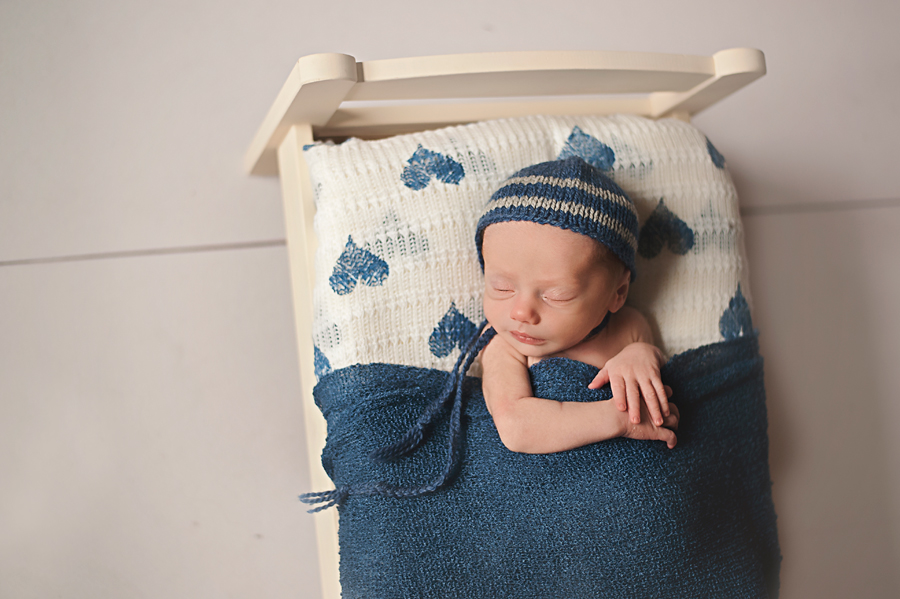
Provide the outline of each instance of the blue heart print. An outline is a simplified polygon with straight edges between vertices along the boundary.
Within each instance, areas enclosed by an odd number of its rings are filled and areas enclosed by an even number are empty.
[[[359,247],[352,241],[352,236],[348,236],[348,241],[334,268],[333,272],[329,279],[330,287],[339,295],[346,295],[352,292],[359,283],[369,286],[379,286],[383,284],[389,273],[389,266],[385,261],[368,250]]]
[[[429,240],[422,232],[416,233],[411,225],[403,222],[395,212],[392,210],[387,213],[382,223],[382,227],[377,238],[372,243],[369,248],[380,255],[407,257],[415,257],[429,251]]]
[[[477,325],[456,309],[455,303],[451,303],[450,308],[435,328],[429,338],[429,348],[432,354],[439,358],[447,357],[453,350],[455,346],[463,350],[467,341],[477,332]]]
[[[720,169],[724,169],[725,165],[725,159],[723,155],[719,152],[708,138],[706,138],[707,146],[707,150],[715,166]]]
[[[426,188],[430,183],[433,177],[445,183],[458,185],[465,175],[464,167],[456,160],[425,148],[420,145],[408,161],[408,165],[404,169],[400,179],[406,186],[414,190],[420,190]]]
[[[322,351],[316,346],[314,346],[314,373],[317,381],[326,375],[333,371],[329,361]]]
[[[583,132],[579,127],[575,126],[557,158],[561,160],[574,156],[581,158],[596,168],[605,171],[612,170],[615,159],[615,154],[612,148],[594,137]]]
[[[729,301],[729,306],[724,312],[719,322],[720,332],[725,339],[735,339],[754,332],[749,306],[741,291],[740,283],[738,286],[735,296]]]
[[[684,255],[691,250],[694,244],[694,232],[686,223],[668,209],[661,198],[659,203],[641,229],[639,237],[638,254],[647,259],[655,258],[661,251],[665,245],[675,254]]]

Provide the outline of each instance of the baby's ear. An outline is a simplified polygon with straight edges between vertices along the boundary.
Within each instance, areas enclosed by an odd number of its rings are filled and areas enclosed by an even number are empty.
[[[631,272],[628,268],[623,268],[621,277],[620,277],[612,300],[612,304],[609,309],[610,312],[617,312],[625,303],[630,288]]]

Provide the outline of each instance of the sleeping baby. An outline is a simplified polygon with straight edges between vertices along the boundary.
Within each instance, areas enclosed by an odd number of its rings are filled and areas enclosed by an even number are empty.
[[[579,157],[536,164],[512,175],[493,195],[477,225],[476,242],[484,271],[484,313],[496,334],[482,352],[484,398],[502,441],[512,451],[528,453],[558,452],[617,437],[664,441],[670,449],[675,446],[679,415],[676,407],[668,401],[672,391],[662,383],[660,372],[665,357],[653,343],[651,330],[644,316],[624,304],[635,272],[634,261],[638,232],[638,217],[633,203],[611,179]],[[589,364],[601,369],[588,387],[594,390],[610,383],[613,401],[567,402],[533,397],[528,367],[550,357],[564,357]]]
[[[668,400],[672,391],[661,382],[660,369],[665,361],[662,352],[653,345],[650,327],[642,314],[624,305],[633,276],[639,222],[633,203],[611,179],[578,157],[533,165],[514,174],[493,194],[476,228],[476,245],[485,276],[484,310],[488,329],[481,335],[484,324],[468,340],[443,390],[399,441],[371,452],[369,458],[382,463],[410,454],[424,442],[429,428],[452,400],[448,459],[443,470],[433,481],[414,487],[396,487],[383,482],[343,486],[327,492],[306,494],[300,498],[309,503],[324,503],[313,512],[339,503],[350,494],[373,494],[399,498],[420,496],[445,486],[457,470],[461,453],[463,377],[480,351],[483,369],[482,388],[486,404],[503,444],[512,451],[526,453],[555,453],[618,437],[665,442],[669,448],[675,447],[679,412]],[[528,367],[543,359],[559,357],[579,361],[600,368],[588,387],[595,390],[609,383],[613,393],[612,401],[558,401],[533,396]]]

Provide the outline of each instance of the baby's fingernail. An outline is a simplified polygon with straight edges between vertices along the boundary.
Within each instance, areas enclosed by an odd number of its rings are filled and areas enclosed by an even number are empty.
[[[663,419],[661,418],[657,418],[656,421],[656,425],[659,426],[663,424]]]

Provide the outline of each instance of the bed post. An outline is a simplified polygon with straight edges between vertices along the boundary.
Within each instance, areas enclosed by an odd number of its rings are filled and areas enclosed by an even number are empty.
[[[292,125],[278,148],[277,155],[284,207],[287,242],[294,307],[296,335],[300,368],[302,398],[312,398],[312,390],[316,381],[314,367],[314,351],[312,341],[314,266],[316,239],[313,224],[315,205],[307,167],[302,155],[304,145],[313,142],[312,128],[309,124]],[[338,515],[336,509],[315,513],[315,521],[322,592],[324,599],[337,599],[341,596],[338,566]],[[312,489],[329,489],[333,484],[325,472],[318,458],[326,439],[326,422],[313,402],[304,400],[303,405]]]
[[[678,118],[689,121],[691,115],[695,114],[726,97],[767,73],[764,54],[759,50],[741,48],[719,51],[712,57],[716,75],[686,92],[656,92],[650,94],[651,118]]]

